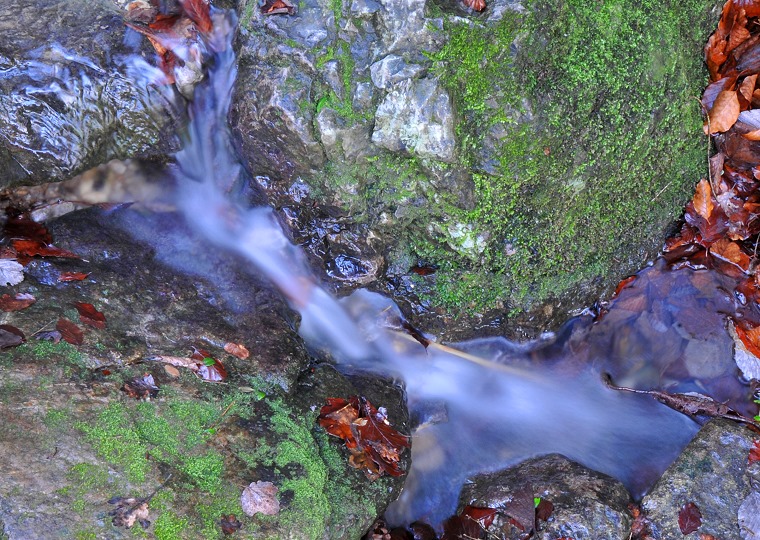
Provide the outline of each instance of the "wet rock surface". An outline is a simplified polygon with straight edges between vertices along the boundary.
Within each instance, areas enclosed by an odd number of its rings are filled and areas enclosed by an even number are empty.
[[[148,64],[141,54],[153,61],[153,52],[137,34],[126,29],[118,6],[108,0],[63,2],[37,2],[29,0],[7,0],[0,11],[0,32],[4,37],[0,49],[0,89],[3,94],[0,106],[0,164],[4,172],[0,179],[0,187],[15,183],[36,183],[65,179],[76,173],[114,158],[165,156],[170,150],[178,148],[177,129],[181,122],[175,111],[173,90],[162,83],[163,74]]]
[[[298,319],[275,292],[245,271],[245,266],[231,254],[208,251],[174,215],[149,215],[127,209],[108,212],[94,209],[70,215],[49,225],[57,245],[79,254],[84,260],[42,260],[29,263],[26,279],[13,290],[32,293],[38,300],[30,308],[4,315],[4,322],[23,329],[29,341],[0,355],[0,409],[6,420],[0,428],[0,456],[9,462],[0,479],[0,522],[8,539],[46,538],[133,537],[134,532],[112,524],[113,497],[145,497],[164,484],[148,503],[147,536],[161,538],[221,536],[221,517],[235,514],[243,528],[236,535],[241,538],[358,538],[398,493],[403,479],[368,480],[361,471],[351,468],[341,442],[317,428],[316,417],[326,398],[361,394],[388,410],[392,422],[403,431],[409,430],[403,397],[389,382],[361,379],[355,386],[329,366],[306,369],[312,360],[295,332]],[[189,356],[193,346],[203,348],[225,365],[230,377],[222,383],[203,382],[187,369],[167,370],[153,356]],[[276,516],[242,515],[239,494],[252,482],[272,482],[281,508]],[[40,329],[50,329],[63,316],[84,328],[84,343],[79,346],[35,340],[31,334]],[[151,374],[159,390],[151,399],[136,400],[123,390],[126,382]],[[92,328],[81,323],[72,303],[91,302],[106,316],[106,328]],[[70,269],[91,272],[83,282],[58,283],[55,276]],[[243,344],[252,354],[243,360],[223,351],[227,342]]]
[[[677,93],[673,80],[693,80],[696,94],[703,78],[698,58],[714,17],[707,2],[692,7],[687,18],[679,8],[654,11],[603,4],[596,9],[540,1],[490,3],[484,15],[476,15],[457,2],[415,2],[404,0],[333,2],[309,0],[300,3],[297,15],[264,16],[253,1],[240,2],[240,78],[231,117],[245,162],[293,229],[295,236],[329,278],[337,256],[351,257],[363,271],[339,275],[336,289],[368,285],[392,295],[417,325],[451,339],[465,339],[477,331],[530,338],[547,329],[556,329],[572,311],[588,306],[613,287],[622,273],[635,271],[657,252],[665,231],[680,212],[699,163],[698,116],[663,103],[661,88]],[[628,90],[619,77],[608,81],[607,59],[612,57],[630,73],[626,80],[647,81]],[[652,193],[644,194],[624,178],[651,178]],[[644,142],[635,134],[653,129],[664,136]],[[341,231],[327,240],[322,231],[333,226],[338,213]],[[682,132],[686,116],[694,120],[694,134]],[[672,48],[687,56],[678,60],[661,55]],[[308,198],[293,193],[296,185],[309,186]],[[601,38],[607,23],[616,43]],[[657,179],[684,178],[670,185]],[[595,91],[603,77],[605,93]],[[578,35],[566,33],[569,26],[579,29]],[[615,269],[601,267],[615,259]]]
[[[627,538],[630,531],[631,518],[627,507],[630,501],[629,493],[621,483],[605,475],[590,470],[557,454],[529,460],[504,471],[475,477],[463,488],[459,506],[470,505],[497,509],[497,518],[488,530],[490,538],[515,539],[523,538],[526,533],[510,522],[510,508],[525,491],[530,491],[528,498],[538,497],[553,504],[553,510],[547,522],[540,521],[536,537],[545,540],[553,540],[560,537],[568,537],[580,540],[601,538],[618,539]]]
[[[748,454],[754,438],[753,433],[743,426],[723,420],[714,420],[706,424],[643,500],[642,507],[653,524],[653,531],[655,539],[686,538],[699,538],[701,533],[711,534],[717,538],[729,540],[738,540],[746,537],[740,532],[738,517],[740,507],[751,492],[752,481],[748,471]],[[682,507],[690,502],[696,504],[702,516],[702,523],[697,531],[684,536],[679,529],[678,516]]]

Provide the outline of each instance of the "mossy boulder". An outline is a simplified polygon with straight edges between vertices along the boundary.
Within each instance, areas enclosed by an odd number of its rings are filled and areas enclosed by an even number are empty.
[[[277,145],[268,166],[266,154],[245,155],[251,166],[271,175],[260,183],[295,228],[295,236],[339,283],[350,286],[371,282],[394,295],[428,329],[464,337],[456,322],[498,318],[514,334],[556,327],[571,311],[590,305],[617,282],[655,256],[699,177],[705,173],[706,152],[697,97],[706,83],[701,49],[716,20],[717,7],[714,1],[694,0],[684,3],[623,0],[492,2],[483,14],[475,14],[456,2],[387,2],[314,0],[300,3],[300,18],[264,17],[247,1],[242,9],[240,50],[251,59],[241,66],[242,81],[266,71],[260,64],[294,59],[289,85],[306,80],[309,87],[295,90],[297,106],[282,99],[280,118],[300,118],[314,129],[300,131],[301,143]],[[233,114],[243,148],[254,148],[246,118]],[[435,114],[423,115],[426,100],[413,89],[422,88],[450,107],[436,107]],[[453,124],[454,148],[432,153],[435,141]],[[330,271],[340,256],[357,261],[346,275]],[[300,149],[318,141],[324,150],[306,156]],[[288,142],[288,136],[276,132],[270,140]],[[310,25],[316,12],[324,14],[317,25]]]

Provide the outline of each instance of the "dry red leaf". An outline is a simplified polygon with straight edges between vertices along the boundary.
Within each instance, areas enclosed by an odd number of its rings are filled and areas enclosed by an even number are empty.
[[[229,342],[224,345],[224,350],[228,353],[240,359],[247,359],[250,355],[250,353],[246,347],[241,344],[233,343],[234,342]]]
[[[399,467],[400,453],[410,445],[407,436],[401,434],[388,423],[384,409],[377,410],[364,396],[352,396],[347,400],[340,398],[328,398],[327,403],[320,411],[318,422],[330,434],[342,438],[351,454],[349,462],[353,467],[362,469],[367,477],[373,480],[385,473],[395,477],[404,474]]]
[[[701,513],[698,508],[693,502],[689,502],[680,509],[678,516],[678,522],[681,532],[685,535],[695,531],[701,526]]]
[[[733,90],[724,90],[719,93],[708,115],[709,121],[706,132],[708,128],[710,134],[720,133],[728,131],[736,122],[741,111],[739,102],[737,92]]]
[[[58,282],[64,282],[81,281],[87,278],[91,273],[77,272],[62,272],[58,277]]]
[[[64,318],[60,318],[56,325],[56,330],[59,331],[63,340],[73,345],[82,345],[84,341],[83,332],[76,324]]]
[[[3,294],[0,298],[0,310],[7,312],[19,311],[27,308],[37,301],[33,295],[26,293],[18,293],[12,296],[9,294]]]
[[[106,328],[106,319],[103,313],[98,311],[93,304],[81,302],[76,302],[74,305],[78,311],[81,323],[100,329]]]
[[[755,462],[760,461],[760,440],[755,440],[753,443],[753,447],[751,448],[749,453],[748,460],[750,464]]]
[[[481,12],[486,8],[486,4],[485,0],[463,0],[464,5],[476,11]]]
[[[30,258],[36,256],[47,257],[70,258],[79,258],[79,256],[69,251],[50,245],[38,240],[30,239],[13,239],[12,244],[13,248],[17,251],[20,261],[23,257]]]

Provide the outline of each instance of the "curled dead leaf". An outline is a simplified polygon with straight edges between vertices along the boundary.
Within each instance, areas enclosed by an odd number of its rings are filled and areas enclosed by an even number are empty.
[[[226,352],[240,359],[247,359],[250,355],[250,353],[246,347],[241,344],[236,343],[232,342],[225,343],[224,349]]]

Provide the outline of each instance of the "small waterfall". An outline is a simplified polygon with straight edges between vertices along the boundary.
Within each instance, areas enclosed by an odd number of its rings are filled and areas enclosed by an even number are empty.
[[[422,518],[436,524],[453,512],[461,485],[474,473],[496,470],[536,455],[558,452],[589,467],[621,479],[636,496],[648,488],[699,428],[689,419],[644,396],[615,392],[604,386],[588,362],[575,361],[570,368],[564,360],[571,350],[560,342],[551,347],[515,344],[503,339],[482,339],[447,348],[434,343],[426,347],[398,330],[403,319],[397,307],[388,299],[362,289],[339,301],[320,287],[300,250],[288,241],[271,208],[245,208],[232,197],[241,168],[232,151],[227,117],[236,70],[231,44],[235,20],[232,14],[216,10],[214,32],[208,47],[213,56],[208,79],[198,87],[189,112],[191,118],[183,150],[176,155],[179,204],[188,221],[217,247],[240,253],[251,263],[251,271],[267,275],[302,316],[301,334],[313,347],[326,350],[344,370],[376,373],[403,381],[411,411],[420,422],[413,435],[412,464],[402,498],[388,510],[391,523],[406,523]]]

